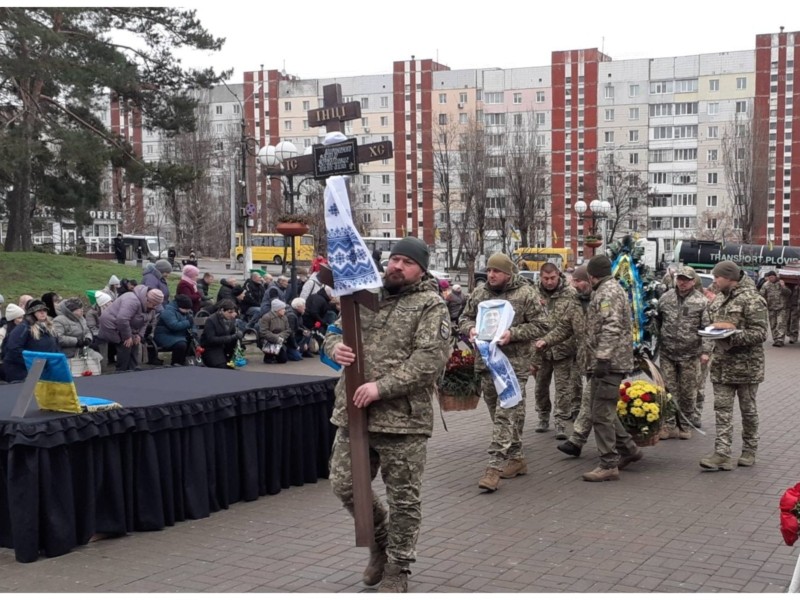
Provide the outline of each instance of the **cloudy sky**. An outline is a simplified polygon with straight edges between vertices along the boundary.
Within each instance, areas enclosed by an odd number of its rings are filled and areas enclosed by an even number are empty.
[[[481,4],[464,0],[268,0],[254,1],[229,0],[181,6],[195,9],[203,25],[214,35],[228,38],[224,48],[219,54],[181,54],[189,65],[211,65],[218,69],[235,68],[231,82],[240,82],[244,71],[278,68],[303,78],[389,73],[395,60],[431,58],[456,69],[487,67],[505,68],[549,65],[551,51],[598,47],[617,60],[753,49],[757,33],[800,30],[800,11],[795,0],[775,0],[712,2],[700,0],[614,0],[598,1],[576,0],[551,3],[543,0],[496,0]]]

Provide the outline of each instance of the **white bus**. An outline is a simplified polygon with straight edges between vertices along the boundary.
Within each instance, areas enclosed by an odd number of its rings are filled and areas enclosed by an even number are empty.
[[[367,248],[371,253],[376,248],[381,251],[381,260],[388,260],[392,246],[402,238],[396,237],[363,237],[363,239]]]

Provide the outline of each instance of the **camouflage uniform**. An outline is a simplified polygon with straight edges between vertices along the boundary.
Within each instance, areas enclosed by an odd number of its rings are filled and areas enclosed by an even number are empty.
[[[786,332],[790,339],[790,343],[797,343],[800,332],[800,285],[790,285],[791,294],[788,300],[788,323]]]
[[[743,430],[743,451],[756,452],[758,444],[758,415],[756,401],[757,385],[764,380],[764,353],[763,344],[767,337],[768,322],[766,301],[759,295],[754,286],[745,282],[749,277],[742,273],[738,286],[725,293],[718,294],[709,310],[712,321],[732,323],[741,332],[724,339],[714,341],[714,351],[710,371],[714,394],[714,406],[716,417],[715,453],[730,458],[732,441],[734,397],[738,394]]]
[[[545,315],[536,295],[534,288],[518,275],[513,275],[503,291],[495,292],[486,285],[478,286],[470,296],[459,320],[459,331],[467,336],[476,323],[478,304],[486,300],[508,300],[512,305],[516,314],[510,328],[512,341],[500,348],[512,365],[522,390],[523,398],[514,408],[506,409],[499,406],[495,387],[490,374],[480,355],[476,355],[476,370],[481,373],[481,385],[483,398],[487,405],[493,425],[492,438],[488,451],[490,457],[489,468],[501,470],[505,462],[511,459],[522,460],[524,455],[521,441],[525,418],[525,391],[532,355],[532,341],[544,335],[547,324]]]
[[[421,522],[420,487],[425,464],[427,439],[432,433],[436,381],[448,360],[450,352],[450,319],[446,305],[438,293],[436,281],[427,278],[395,294],[383,293],[378,311],[361,310],[361,318],[365,380],[377,382],[379,399],[366,407],[371,474],[374,479],[380,467],[385,484],[389,510],[388,523],[382,501],[373,493],[373,509],[376,544],[386,547],[389,562],[406,567],[415,560],[415,548]],[[345,380],[344,374],[337,383],[335,404],[331,422],[338,427],[330,464],[330,479],[334,493],[352,514],[353,502]],[[341,334],[331,332],[325,337],[324,350],[329,356],[333,355],[334,346],[343,340]]]
[[[695,409],[693,419],[692,419],[695,425],[701,421],[705,398],[705,385],[709,375],[709,369],[712,358],[709,362],[700,365],[698,375],[697,392]]]
[[[783,343],[786,331],[787,312],[787,304],[792,292],[790,288],[781,285],[779,280],[773,283],[767,280],[762,286],[760,292],[761,296],[765,298],[769,316],[769,323],[771,331],[773,343],[779,342]]]
[[[616,407],[619,396],[619,386],[625,374],[631,372],[634,366],[631,315],[630,306],[626,293],[615,278],[609,276],[603,278],[595,285],[586,316],[586,354],[588,371],[593,373],[599,359],[610,361],[609,373],[603,377],[591,376],[590,387],[591,417],[600,458],[600,469],[612,469],[617,467],[620,455],[629,456],[636,454],[638,449],[629,433],[625,430],[616,413]]]
[[[684,297],[680,296],[677,286],[662,295],[658,303],[660,334],[660,367],[665,383],[680,411],[689,419],[694,419],[696,410],[697,389],[700,369],[700,354],[710,355],[712,346],[710,341],[705,341],[696,332],[711,324],[708,312],[708,300],[694,288]],[[676,417],[672,416],[667,421],[668,427],[676,427]]]
[[[535,406],[539,420],[548,423],[552,406],[549,392],[551,379],[555,378],[555,420],[557,425],[564,425],[571,419],[572,403],[574,392],[574,364],[577,351],[576,337],[570,337],[564,341],[553,346],[548,345],[542,354],[535,381]],[[538,284],[538,296],[550,326],[575,307],[577,293],[573,287],[567,284],[563,274],[557,287],[553,292],[547,290]]]

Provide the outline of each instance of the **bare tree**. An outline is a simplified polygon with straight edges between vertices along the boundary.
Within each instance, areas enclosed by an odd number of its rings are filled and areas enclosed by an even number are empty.
[[[516,113],[508,129],[503,151],[503,162],[508,206],[507,211],[520,234],[520,246],[529,247],[537,231],[546,230],[549,216],[550,176],[546,156],[537,142],[538,132],[533,111],[523,113]]]
[[[721,141],[722,159],[726,186],[734,220],[734,227],[740,230],[741,242],[752,243],[755,221],[760,213],[766,214],[768,179],[768,135],[761,121],[753,118],[752,109],[746,113],[735,113],[733,120],[727,125]]]
[[[647,211],[647,200],[649,192],[649,185],[646,177],[638,170],[627,168],[621,165],[614,153],[610,153],[602,161],[594,173],[586,179],[587,185],[591,193],[595,198],[608,201],[612,207],[607,219],[606,242],[611,242],[618,232],[625,233],[634,233],[633,228],[624,226],[624,221],[639,218],[646,219]]]
[[[463,252],[467,269],[469,285],[471,289],[473,283],[476,258],[484,253],[487,218],[487,184],[486,180],[487,164],[487,143],[483,125],[471,118],[462,131],[459,140],[458,171],[461,193],[461,218],[457,224],[457,229],[459,236],[459,255]]]
[[[721,210],[714,211],[710,210],[706,210],[698,215],[697,225],[693,235],[694,239],[725,242],[736,242],[741,241],[740,236],[740,230],[734,226],[734,216],[727,211]]]
[[[451,115],[445,115],[448,121],[443,124],[440,116],[435,116],[437,124],[433,136],[434,181],[436,198],[438,199],[444,219],[438,221],[441,239],[445,242],[448,268],[454,268],[456,264],[454,260],[454,230],[453,215],[455,200],[453,186],[457,187],[457,177],[459,134],[459,127],[454,121],[450,121]]]

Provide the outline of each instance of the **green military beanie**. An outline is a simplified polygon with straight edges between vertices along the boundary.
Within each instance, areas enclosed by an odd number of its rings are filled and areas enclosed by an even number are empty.
[[[486,264],[486,268],[487,270],[491,268],[498,270],[508,275],[512,275],[514,271],[514,264],[510,258],[510,257],[505,254],[499,252],[491,255]]]
[[[605,277],[611,276],[611,271],[612,265],[610,259],[604,255],[599,255],[597,256],[593,256],[588,263],[587,268],[588,274],[591,276],[599,279]]]
[[[390,252],[390,257],[394,255],[400,255],[405,256],[413,260],[426,272],[429,264],[429,250],[426,244],[421,240],[412,236],[407,236],[395,243]]]
[[[712,275],[725,278],[732,281],[738,281],[740,276],[740,269],[738,265],[732,261],[727,260],[719,263],[712,269]]]

